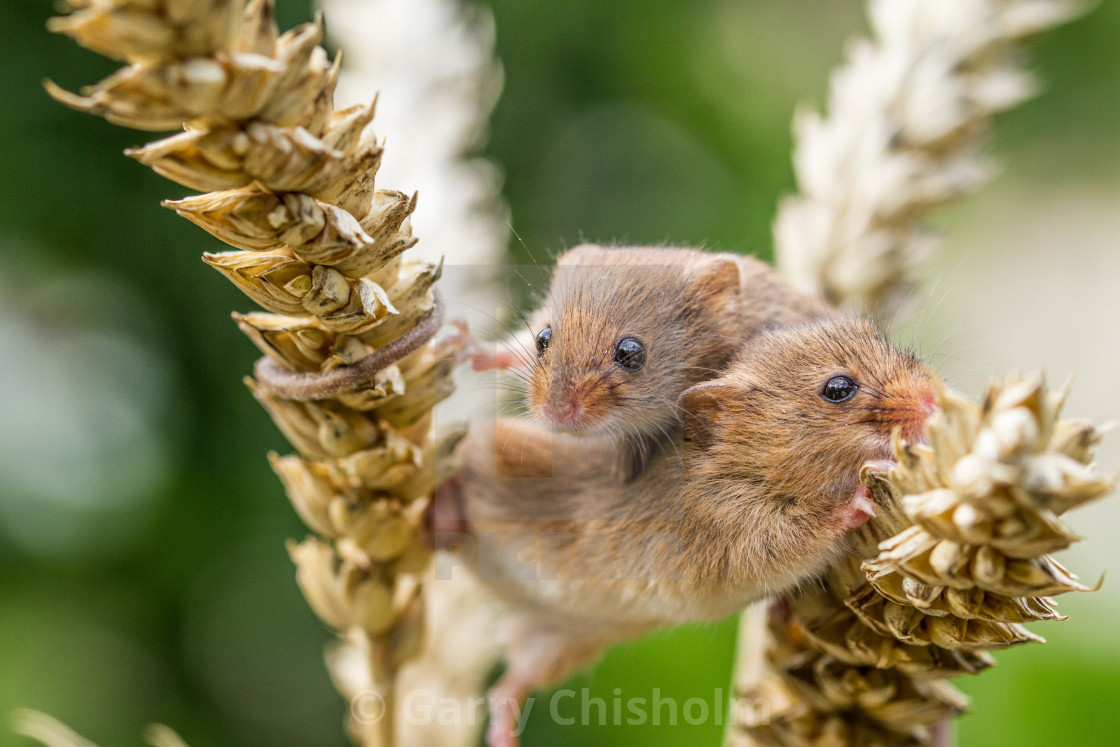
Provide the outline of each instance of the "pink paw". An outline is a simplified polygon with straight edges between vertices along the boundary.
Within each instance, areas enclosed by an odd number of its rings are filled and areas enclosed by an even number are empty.
[[[448,322],[448,326],[453,327],[456,333],[441,340],[441,347],[447,351],[454,351],[457,362],[474,359],[474,357],[482,352],[478,341],[471,333],[465,320],[459,319],[453,319]]]
[[[865,486],[861,484],[854,492],[851,498],[841,506],[841,513],[840,522],[844,531],[849,531],[861,527],[875,516],[875,507],[870,490]]]
[[[447,349],[455,351],[456,361],[461,362],[470,361],[472,369],[477,372],[483,372],[495,370],[505,370],[519,365],[520,361],[511,353],[505,350],[495,352],[488,349],[496,343],[485,343],[474,336],[465,321],[458,319],[448,323],[457,331],[454,335],[446,339],[443,343]]]

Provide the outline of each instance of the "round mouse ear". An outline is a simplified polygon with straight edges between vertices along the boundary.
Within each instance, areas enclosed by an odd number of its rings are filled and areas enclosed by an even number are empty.
[[[686,440],[693,442],[706,450],[714,442],[717,423],[727,410],[735,395],[736,387],[729,382],[717,380],[702,383],[688,389],[681,394],[678,400],[678,406],[682,414],[683,433]]]
[[[741,280],[739,264],[734,258],[716,256],[696,269],[689,283],[696,293],[705,296],[718,296],[726,294],[739,292]]]

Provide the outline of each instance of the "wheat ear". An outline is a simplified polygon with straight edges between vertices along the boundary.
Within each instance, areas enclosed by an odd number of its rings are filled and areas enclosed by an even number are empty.
[[[51,29],[71,36],[84,46],[128,63],[122,70],[75,96],[48,82],[48,91],[62,103],[132,128],[155,131],[183,128],[183,132],[127,152],[163,176],[205,194],[163,203],[238,250],[204,255],[204,259],[267,311],[234,316],[238,325],[266,356],[246,383],[299,453],[269,457],[295,508],[315,535],[289,546],[301,589],[316,613],[342,636],[361,641],[372,690],[349,724],[355,740],[364,745],[394,744],[393,697],[396,672],[420,650],[423,631],[421,580],[431,557],[422,523],[441,455],[448,453],[455,437],[431,438],[431,408],[450,392],[454,350],[431,343],[441,313],[433,287],[442,264],[408,260],[403,254],[416,243],[409,221],[418,197],[374,187],[382,149],[370,128],[375,102],[335,111],[331,102],[340,66],[321,49],[322,27],[316,21],[279,34],[269,0],[94,0],[75,4],[76,12],[51,21]]]
[[[1023,627],[1022,623],[1062,619],[1054,609],[1052,595],[1090,590],[1050,555],[1077,540],[1059,518],[1066,511],[1107,495],[1117,480],[1100,474],[1090,460],[1102,432],[1088,423],[1059,418],[1067,391],[1049,392],[1041,377],[1012,378],[990,387],[979,406],[951,392],[940,393],[941,412],[928,424],[929,445],[894,444],[897,466],[884,475],[865,471],[861,477],[874,493],[881,516],[853,536],[853,553],[830,574],[824,587],[788,595],[776,603],[770,618],[769,670],[747,681],[741,695],[752,700],[771,698],[785,705],[771,710],[769,723],[752,725],[740,736],[762,744],[799,745],[828,735],[845,743],[929,744],[940,723],[964,711],[968,702],[947,683],[946,677],[982,672],[994,663],[987,652],[1042,639]]]
[[[1116,481],[1100,475],[1090,461],[1101,432],[1087,423],[1059,419],[1065,392],[1051,393],[1039,376],[992,383],[979,407],[949,391],[939,393],[940,412],[927,428],[929,446],[894,443],[895,468],[885,474],[866,471],[860,477],[875,495],[879,516],[852,536],[852,551],[818,587],[805,588],[775,601],[764,627],[756,615],[744,616],[737,673],[738,723],[727,732],[734,745],[948,744],[952,719],[969,705],[946,678],[983,671],[995,663],[987,652],[1041,639],[1021,626],[1025,622],[1058,619],[1050,595],[1089,590],[1050,556],[1076,539],[1057,517],[1068,509],[1105,496]],[[795,283],[840,305],[893,313],[911,289],[932,244],[920,224],[929,208],[976,189],[986,171],[977,148],[990,115],[1023,99],[1032,89],[1029,74],[1013,66],[1019,41],[1072,16],[1074,5],[1052,0],[963,0],[951,3],[869,2],[876,39],[855,44],[848,65],[834,76],[829,120],[803,114],[798,127],[797,171],[806,195],[784,202],[776,226],[779,263]]]
[[[1083,6],[1070,0],[952,0],[946,3],[917,0],[869,0],[868,9],[874,38],[854,40],[848,49],[847,62],[832,75],[827,116],[804,110],[795,117],[794,165],[800,194],[782,200],[774,227],[777,265],[798,288],[848,309],[890,319],[909,296],[938,240],[924,223],[931,210],[976,191],[995,170],[981,149],[993,116],[1022,102],[1037,89],[1033,76],[1019,65],[1023,41],[1075,16]]]

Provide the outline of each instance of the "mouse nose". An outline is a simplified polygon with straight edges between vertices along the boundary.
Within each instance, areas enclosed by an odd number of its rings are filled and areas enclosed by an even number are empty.
[[[923,423],[935,414],[939,409],[934,391],[927,386],[924,389],[919,399],[919,408],[922,414],[921,419]]]
[[[546,408],[546,415],[560,426],[571,429],[575,429],[579,427],[582,414],[584,409],[576,396],[570,394],[556,397],[551,400]]]
[[[925,437],[925,426],[930,417],[938,411],[934,390],[931,384],[925,377],[902,377],[884,386],[879,404],[879,417],[884,427],[885,436],[896,426],[900,428],[902,439],[911,443],[923,441]]]
[[[587,375],[567,374],[551,379],[549,388],[541,388],[537,390],[539,398],[534,400],[533,408],[541,418],[557,429],[574,434],[587,434],[596,430],[610,413],[612,405],[611,392],[600,372]]]

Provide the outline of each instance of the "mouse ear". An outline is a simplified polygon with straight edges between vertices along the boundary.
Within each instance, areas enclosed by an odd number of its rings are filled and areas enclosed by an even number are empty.
[[[736,387],[729,382],[722,380],[715,380],[699,384],[688,389],[679,396],[678,406],[682,414],[683,432],[685,439],[696,443],[706,450],[714,442],[717,424],[735,395]]]
[[[739,263],[733,258],[716,256],[695,270],[693,276],[690,280],[690,284],[699,296],[713,297],[740,292],[741,279]]]

